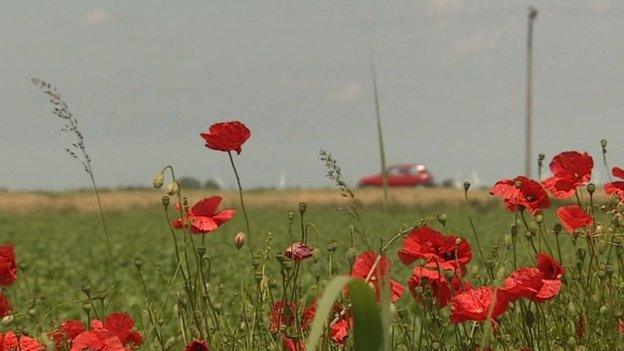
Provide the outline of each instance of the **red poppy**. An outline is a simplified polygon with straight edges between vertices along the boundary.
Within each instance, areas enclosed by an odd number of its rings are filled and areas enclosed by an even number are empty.
[[[53,341],[57,350],[63,350],[67,348],[67,345],[71,345],[74,339],[80,334],[85,331],[85,327],[83,323],[79,320],[68,320],[63,322],[62,322],[59,328],[49,333],[49,336]]]
[[[221,196],[213,196],[203,199],[190,208],[187,214],[187,220],[190,226],[192,232],[196,234],[212,232],[219,228],[223,224],[231,219],[235,215],[235,210],[231,209],[227,209],[220,211],[216,211],[222,200]],[[172,221],[172,226],[177,229],[182,229],[184,226],[184,220],[181,218]]]
[[[305,351],[305,343],[301,340],[297,340],[294,338],[284,337],[283,340],[283,345],[285,350],[288,351]]]
[[[201,133],[201,137],[206,141],[206,147],[214,150],[223,151],[235,151],[240,155],[242,146],[249,138],[251,134],[250,130],[242,123],[238,121],[232,121],[228,122],[225,122],[213,124],[206,133]]]
[[[502,288],[500,290],[511,303],[522,298],[532,298],[539,292],[543,284],[543,274],[538,268],[530,267],[522,267],[513,272],[505,281]]]
[[[542,272],[542,286],[535,296],[534,295],[531,299],[536,302],[541,302],[549,300],[558,295],[563,284],[561,279],[566,272],[559,262],[547,254],[541,252],[537,254],[536,263],[537,268]]]
[[[471,288],[470,284],[462,282],[457,275],[454,275],[450,282],[447,279],[444,274],[440,274],[440,271],[435,269],[429,269],[425,267],[417,266],[413,271],[412,275],[409,280],[409,288],[415,299],[420,300],[423,298],[416,292],[416,288],[426,283],[431,289],[439,307],[447,306],[451,299],[455,294]]]
[[[624,321],[620,319],[618,320],[617,329],[619,334],[624,335]]]
[[[404,264],[408,265],[419,259],[424,259],[427,266],[434,267],[437,269],[446,270],[450,269],[463,272],[466,266],[470,261],[472,257],[470,244],[463,238],[451,235],[446,236],[435,230],[426,226],[412,230],[403,241],[403,247],[398,253],[399,258]]]
[[[4,294],[0,292],[0,318],[1,318],[8,315],[12,310],[12,305],[9,299]]]
[[[605,192],[608,194],[617,196],[620,200],[624,200],[624,169],[617,167],[612,168],[612,175],[622,180],[620,180],[604,184]]]
[[[0,286],[9,286],[13,284],[17,278],[17,265],[15,259],[15,254],[13,245],[9,244],[0,245]]]
[[[467,321],[483,321],[497,318],[507,310],[508,306],[508,302],[498,288],[486,286],[480,288],[467,290],[454,296],[451,301],[451,322],[455,324]]]
[[[12,331],[8,331],[0,334],[0,350],[5,351],[43,351],[44,347],[35,339],[28,336],[22,335],[19,338],[19,344],[17,335]]]
[[[550,169],[553,174],[551,178],[546,179],[543,183],[546,188],[557,198],[567,198],[573,196],[577,188],[589,182],[591,178],[591,174],[593,167],[593,158],[586,152],[582,153],[574,151],[567,151],[555,156],[550,164]]]
[[[546,192],[539,183],[524,176],[519,176],[514,179],[504,179],[497,182],[490,191],[490,194],[495,195],[503,199],[506,207],[511,213],[519,209],[526,209],[533,214],[537,213],[539,210],[548,208],[550,205],[550,201]]]
[[[93,320],[91,323],[91,329],[83,332],[74,338],[72,345],[71,351],[98,351],[102,350],[113,351],[127,351],[117,335],[105,328],[102,322],[98,320]]]
[[[123,345],[133,347],[137,347],[141,345],[143,341],[141,334],[137,331],[133,329],[135,323],[132,317],[128,313],[122,312],[116,312],[118,313],[113,313],[106,317],[103,324],[105,328],[117,336]]]
[[[591,225],[593,223],[593,219],[590,215],[577,205],[572,205],[568,206],[564,206],[557,209],[556,213],[561,223],[566,230],[570,233],[572,233],[578,229]]]
[[[301,242],[295,242],[289,246],[286,250],[284,255],[289,258],[297,262],[299,262],[305,259],[312,257],[313,253],[313,248]]]
[[[349,334],[349,329],[350,331],[351,325],[350,320],[343,316],[330,327],[330,334],[331,340],[335,343],[340,345],[344,345]]]
[[[209,351],[208,343],[204,340],[193,340],[186,345],[185,351]]]
[[[278,300],[280,301],[275,302],[272,308],[271,313],[271,319],[270,328],[271,332],[278,332],[283,328],[288,327],[292,325],[295,319],[295,315],[297,308],[296,304],[294,302],[288,303],[283,300]]]
[[[316,312],[317,306],[317,301],[315,298],[310,304],[309,306],[305,308],[302,314],[301,322],[301,326],[303,330],[307,330],[310,326],[314,318]]]
[[[351,276],[360,278],[366,280],[374,287],[378,301],[379,300],[381,283],[384,277],[389,274],[390,270],[391,264],[387,257],[372,251],[367,251],[358,256],[351,270]],[[398,301],[404,292],[404,287],[399,283],[394,280],[390,280],[391,297],[391,301],[394,302]]]

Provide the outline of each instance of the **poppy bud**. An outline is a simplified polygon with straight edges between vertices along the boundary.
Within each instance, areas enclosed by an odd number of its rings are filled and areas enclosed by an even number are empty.
[[[178,191],[178,186],[177,182],[170,182],[167,187],[167,194],[171,196],[175,195]]]
[[[463,183],[463,187],[466,192],[468,191],[471,185],[472,184],[468,181],[466,181]]]
[[[153,184],[154,188],[158,189],[162,187],[164,183],[164,176],[162,172],[158,172],[153,179]]]
[[[236,248],[238,249],[242,248],[245,243],[247,239],[246,233],[240,232],[234,237],[234,243]]]
[[[544,218],[542,213],[537,213],[535,217],[536,222],[539,224],[541,224],[543,222]]]
[[[332,240],[328,246],[328,251],[333,253],[334,252],[336,251],[337,247],[337,242],[334,240]]]
[[[201,245],[197,247],[197,252],[200,258],[204,256],[206,252],[206,247],[202,245]]]
[[[600,143],[603,150],[603,153],[606,153],[607,140],[605,139],[601,139]]]
[[[86,283],[84,283],[81,285],[81,289],[86,296],[90,295],[90,286]]]
[[[437,220],[443,225],[445,225],[447,221],[447,214],[445,213],[441,213],[437,215]]]
[[[170,197],[166,195],[164,196],[163,196],[161,200],[162,204],[165,209],[168,208],[168,207],[170,203]]]
[[[137,268],[138,269],[140,270],[142,266],[142,262],[143,263],[141,259],[137,257],[134,259],[134,263]]]
[[[288,218],[291,222],[294,218],[294,211],[290,210],[288,213]]]
[[[594,193],[596,189],[596,187],[594,183],[589,183],[587,186],[587,191],[588,191],[590,195]]]
[[[90,312],[92,308],[91,304],[88,302],[84,302],[82,306],[83,311],[87,312],[85,313],[90,313]]]
[[[545,159],[545,155],[544,153],[540,153],[539,155],[538,153],[538,161],[543,161]]]
[[[306,211],[307,207],[307,203],[303,202],[300,202],[299,205],[299,211],[302,216]]]
[[[561,233],[562,229],[562,228],[561,224],[558,223],[553,226],[553,233],[554,231],[555,235],[559,235]]]

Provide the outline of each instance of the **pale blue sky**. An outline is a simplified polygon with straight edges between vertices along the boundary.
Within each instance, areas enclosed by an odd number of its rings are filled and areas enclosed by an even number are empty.
[[[0,125],[0,186],[15,189],[64,189],[89,185],[78,164],[62,152],[69,139],[59,131],[61,123],[49,113],[50,105],[29,80],[33,75],[52,81],[59,87],[81,124],[100,185],[149,184],[157,168],[171,162],[180,174],[204,178],[216,177],[230,185],[232,177],[225,155],[205,150],[198,134],[215,121],[237,119],[247,123],[254,133],[238,161],[247,186],[274,186],[282,170],[290,186],[327,186],[317,152],[322,147],[334,153],[349,180],[378,170],[378,156],[367,47],[371,42],[376,54],[388,161],[426,163],[439,180],[456,176],[469,177],[475,169],[484,183],[519,174],[523,167],[524,65],[527,1],[428,0],[416,1],[226,1],[4,1],[0,14]],[[623,113],[624,109],[624,3],[613,1],[543,1],[533,3],[541,10],[536,25],[535,54],[535,149],[549,155],[565,149],[587,150],[599,157],[599,139],[609,138],[611,163],[624,165]]]

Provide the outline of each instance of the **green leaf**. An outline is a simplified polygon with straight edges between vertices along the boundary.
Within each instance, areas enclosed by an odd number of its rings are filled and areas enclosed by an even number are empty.
[[[379,351],[382,347],[384,337],[381,318],[380,309],[376,302],[376,299],[373,291],[363,280],[354,280],[349,283],[349,291],[352,303],[352,309],[354,321],[354,349],[357,351]]]

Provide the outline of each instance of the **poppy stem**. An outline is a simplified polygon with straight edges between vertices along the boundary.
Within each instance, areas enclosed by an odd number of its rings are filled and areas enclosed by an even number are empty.
[[[241,206],[245,220],[247,233],[250,238],[249,242],[250,252],[253,253],[253,242],[251,239],[250,223],[246,209],[243,194],[243,189],[241,183],[240,177],[234,162],[231,151],[228,151],[228,156],[235,175],[239,192],[239,195]]]

